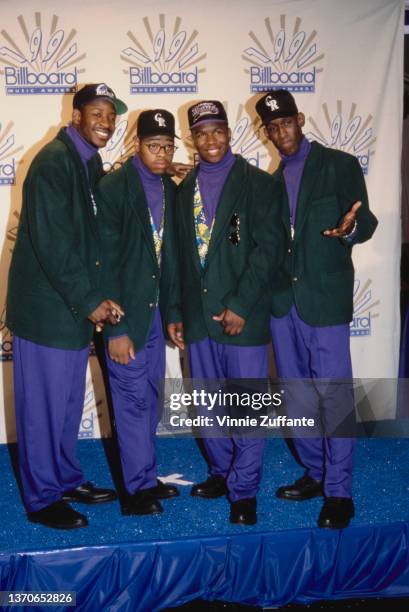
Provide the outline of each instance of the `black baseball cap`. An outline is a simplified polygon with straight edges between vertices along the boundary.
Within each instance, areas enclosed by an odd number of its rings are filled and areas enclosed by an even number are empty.
[[[256,104],[256,111],[260,117],[264,125],[277,118],[293,116],[298,114],[298,109],[294,98],[290,92],[283,89],[268,91]]]
[[[192,106],[188,110],[188,120],[190,129],[194,128],[198,125],[207,122],[219,122],[228,123],[226,112],[221,102],[214,100],[209,100],[205,101],[202,101]]]
[[[82,107],[96,99],[106,99],[112,103],[118,115],[126,113],[128,109],[127,105],[122,100],[118,99],[112,89],[108,87],[105,83],[100,83],[96,84],[87,84],[83,87],[74,95],[73,102],[73,108],[81,111]]]
[[[159,135],[166,135],[175,138],[179,138],[175,133],[175,119],[172,113],[163,109],[154,109],[152,110],[147,110],[140,113],[137,122],[137,135],[140,139],[145,137]]]

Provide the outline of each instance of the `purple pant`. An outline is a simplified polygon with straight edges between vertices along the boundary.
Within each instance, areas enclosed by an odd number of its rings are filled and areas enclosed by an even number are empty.
[[[350,353],[349,324],[321,327],[313,327],[301,320],[294,305],[289,313],[281,318],[271,317],[271,329],[278,376],[282,378],[297,379],[331,379],[335,381],[347,381],[352,379],[352,369]],[[340,437],[293,438],[294,446],[299,459],[309,476],[315,479],[324,481],[324,492],[327,497],[352,497],[352,487],[353,453],[356,439]],[[289,383],[286,387],[286,399],[289,415],[306,416],[319,420],[320,412],[325,426],[325,431],[336,431],[340,418],[340,408],[345,418],[350,420],[354,412],[354,403],[352,385],[345,384],[335,385],[333,391],[328,384],[321,394],[320,390],[324,386],[318,382],[316,393],[307,382],[301,397],[299,384],[293,386]]]
[[[156,486],[157,471],[156,464],[155,437],[159,414],[158,405],[158,399],[160,387],[163,383],[165,372],[165,343],[159,309],[157,308],[148,340],[143,349],[137,352],[135,360],[131,360],[127,365],[118,364],[111,360],[107,352],[106,357],[113,403],[125,487],[130,495],[140,490]]]
[[[48,347],[14,336],[13,341],[14,367],[14,391],[19,463],[24,503],[29,512],[37,511],[60,499],[64,491],[77,487],[85,481],[81,467],[76,457],[76,445],[83,408],[89,347],[79,350],[65,350]]]
[[[258,490],[262,472],[263,453],[265,443],[263,439],[234,435],[232,437],[204,438],[203,441],[210,464],[210,476],[221,475],[226,479],[229,500],[232,502],[256,496]],[[251,347],[226,345],[218,343],[207,337],[203,340],[189,345],[189,359],[192,378],[201,379],[233,379],[246,378],[250,379],[267,378],[268,370],[267,345]]]

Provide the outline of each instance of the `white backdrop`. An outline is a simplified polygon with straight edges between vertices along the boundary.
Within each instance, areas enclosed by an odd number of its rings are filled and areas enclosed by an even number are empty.
[[[208,0],[203,3],[193,0],[97,0],[34,0],[0,0],[0,233],[2,240],[0,267],[0,318],[3,322],[7,275],[19,215],[22,183],[34,154],[70,119],[73,95],[64,92],[87,82],[106,81],[129,106],[129,114],[120,120],[116,133],[103,155],[107,170],[130,153],[133,127],[140,109],[166,107],[176,115],[181,142],[175,157],[182,162],[190,158],[186,112],[188,106],[199,99],[216,98],[225,102],[233,132],[233,149],[261,168],[273,171],[278,157],[270,145],[259,140],[254,106],[258,91],[280,86],[289,87],[307,118],[306,132],[308,137],[358,155],[366,177],[371,206],[380,221],[373,240],[355,248],[356,281],[354,318],[351,328],[354,374],[361,378],[392,378],[397,376],[399,336],[400,175],[404,0]],[[0,442],[15,439],[12,392],[12,338],[2,322],[0,385]],[[91,357],[86,401],[81,431],[83,437],[108,434],[104,396],[97,361]],[[394,414],[393,398],[379,393],[373,409],[379,418]],[[169,377],[179,373],[177,353],[169,349],[167,364]]]

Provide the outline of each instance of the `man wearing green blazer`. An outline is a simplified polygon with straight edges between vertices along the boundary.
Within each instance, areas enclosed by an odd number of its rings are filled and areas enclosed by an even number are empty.
[[[209,100],[197,103],[188,109],[188,118],[194,145],[199,155],[199,164],[179,186],[177,202],[177,239],[179,250],[179,276],[175,277],[170,308],[167,315],[169,337],[181,348],[187,343],[192,377],[198,379],[267,379],[267,346],[270,340],[269,319],[270,313],[269,292],[274,270],[281,252],[278,208],[274,205],[273,182],[270,176],[232,153],[230,146],[231,135],[224,106],[218,101]],[[227,494],[231,506],[230,521],[234,523],[256,524],[256,498],[261,476],[264,442],[259,436],[247,437],[242,430],[229,437],[212,437],[212,427],[202,430],[203,441],[209,463],[209,478],[193,487],[191,495],[205,499],[211,499]]]
[[[74,510],[67,502],[97,503],[116,499],[114,491],[97,488],[87,482],[75,454],[77,437],[83,408],[89,347],[95,325],[108,321],[114,324],[122,312],[101,287],[100,278],[103,264],[93,194],[96,182],[103,174],[98,148],[104,147],[114,131],[116,115],[126,112],[127,108],[104,83],[86,85],[74,95],[72,122],[67,128],[60,130],[56,138],[42,148],[33,160],[24,183],[21,216],[9,276],[7,303],[7,324],[13,333],[15,407],[20,471],[23,497],[30,521],[56,528],[69,529],[88,525],[86,517]]]
[[[124,307],[126,315],[115,328],[105,327],[107,346],[106,356],[125,487],[129,496],[122,512],[127,515],[160,514],[163,510],[159,500],[178,496],[177,488],[157,480],[155,445],[155,437],[159,411],[158,406],[160,390],[165,374],[165,342],[161,319],[166,318],[169,301],[169,291],[176,269],[173,220],[176,185],[166,174],[170,168],[175,148],[175,121],[173,115],[164,109],[155,109],[142,112],[137,119],[136,155],[126,161],[123,167],[102,179],[97,188],[98,218],[106,259],[104,286]]]
[[[352,370],[350,353],[349,326],[353,311],[354,270],[351,255],[353,245],[369,240],[378,222],[369,209],[364,177],[358,160],[350,154],[325,147],[316,142],[309,143],[302,133],[305,117],[299,112],[292,94],[285,90],[267,92],[255,105],[263,124],[266,135],[278,149],[282,162],[273,176],[281,212],[281,223],[286,233],[286,251],[283,266],[271,292],[272,306],[271,330],[278,374],[283,379],[306,379],[306,384],[289,383],[286,396],[288,412],[297,416],[314,418],[317,425],[322,420],[322,437],[296,437],[292,440],[296,458],[305,469],[304,475],[293,484],[280,487],[276,493],[279,498],[292,501],[301,501],[323,495],[325,499],[318,521],[319,527],[334,528],[346,527],[354,514],[352,495],[352,467],[354,444],[354,404],[351,386]]]

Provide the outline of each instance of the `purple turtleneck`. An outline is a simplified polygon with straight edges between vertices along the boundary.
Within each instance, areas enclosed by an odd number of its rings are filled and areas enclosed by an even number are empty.
[[[303,135],[298,151],[294,154],[288,156],[280,153],[280,157],[284,165],[283,173],[287,190],[290,213],[291,224],[295,227],[297,204],[298,196],[305,162],[311,148],[311,144]]]
[[[88,171],[87,162],[98,152],[98,148],[93,145],[83,138],[77,129],[70,124],[65,129],[66,134],[71,138],[84,166],[86,172],[88,177]]]
[[[164,192],[163,184],[160,175],[155,174],[143,163],[138,154],[133,157],[133,163],[140,177],[150,211],[156,227],[157,231],[159,231],[163,214]]]
[[[225,182],[230,171],[236,160],[230,148],[229,148],[222,160],[216,163],[209,163],[200,158],[198,174],[199,187],[204,209],[207,224],[210,228],[215,216],[221,193]]]

